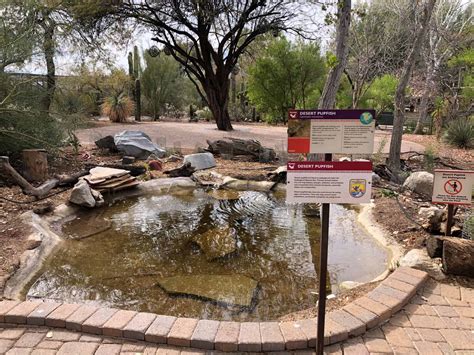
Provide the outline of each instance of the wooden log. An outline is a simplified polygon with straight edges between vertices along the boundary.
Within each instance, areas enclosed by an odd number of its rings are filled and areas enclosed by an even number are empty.
[[[48,176],[48,167],[47,154],[46,150],[42,149],[27,149],[22,151],[23,160],[24,168],[24,175],[27,180],[32,182],[39,181],[41,182],[46,180]]]
[[[474,277],[474,241],[467,239],[452,237],[445,237],[443,244],[443,256],[442,260],[444,272],[448,274],[458,275],[463,276]]]
[[[194,167],[191,166],[191,163],[187,162],[187,163],[177,168],[166,171],[163,172],[171,177],[188,177],[192,175],[195,171]]]
[[[227,155],[232,157],[239,156],[246,156],[251,158],[252,160],[257,161],[264,159],[266,161],[271,161],[275,159],[276,155],[273,149],[263,147],[258,140],[246,140],[235,138],[226,138],[226,139],[214,141],[207,141],[208,145],[207,151],[217,155]]]
[[[59,179],[52,179],[47,181],[42,185],[38,187],[33,186],[24,178],[10,165],[8,156],[0,156],[0,168],[10,176],[15,182],[15,183],[21,187],[24,194],[37,197],[39,199],[47,195],[48,192],[59,184]]]

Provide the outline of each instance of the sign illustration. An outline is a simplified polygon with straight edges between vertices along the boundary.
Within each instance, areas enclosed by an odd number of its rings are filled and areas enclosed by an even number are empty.
[[[445,170],[441,169],[434,171],[434,182],[432,200],[433,203],[438,203],[452,205],[470,205],[472,198],[472,190],[474,179],[474,171],[460,170]]]

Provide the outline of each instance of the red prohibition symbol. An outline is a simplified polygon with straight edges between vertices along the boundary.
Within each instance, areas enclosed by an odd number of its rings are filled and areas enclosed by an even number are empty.
[[[451,179],[451,180],[446,181],[445,185],[444,183],[444,191],[450,195],[455,195],[459,194],[462,190],[462,183],[458,180]]]

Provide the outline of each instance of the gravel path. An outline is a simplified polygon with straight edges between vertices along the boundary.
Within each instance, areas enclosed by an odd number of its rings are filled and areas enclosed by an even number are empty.
[[[206,140],[214,140],[226,137],[230,137],[259,140],[263,145],[273,148],[277,151],[286,151],[287,129],[281,126],[272,126],[260,124],[251,124],[245,125],[234,124],[234,131],[228,132],[218,131],[213,123],[158,122],[142,122],[144,123],[124,124],[105,124],[99,127],[87,129],[82,129],[77,131],[77,135],[81,143],[86,145],[91,144],[96,140],[107,135],[113,135],[124,130],[140,130],[148,134],[154,141],[162,146],[171,147],[177,147],[189,149],[194,149],[197,147],[207,147]],[[383,151],[385,153],[389,152],[390,139],[390,131],[381,131],[377,130],[375,139],[374,152],[378,150],[382,141],[386,141]],[[424,152],[424,147],[417,143],[406,141],[402,141],[402,152],[415,151],[420,152]]]

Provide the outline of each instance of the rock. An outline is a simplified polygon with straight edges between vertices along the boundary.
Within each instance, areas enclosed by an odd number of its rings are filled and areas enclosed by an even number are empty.
[[[158,279],[158,285],[168,293],[172,295],[193,296],[197,298],[215,302],[220,304],[251,308],[253,300],[256,295],[258,281],[242,275],[187,275],[168,277]]]
[[[196,170],[202,170],[212,168],[216,166],[216,163],[214,157],[212,153],[199,153],[195,154],[185,155],[184,158],[183,164],[190,163],[192,167]]]
[[[428,255],[432,258],[438,258],[442,257],[443,241],[443,237],[431,235],[429,235],[426,240],[426,248]]]
[[[211,229],[206,232],[195,237],[194,241],[197,243],[205,255],[207,260],[212,260],[223,257],[233,253],[237,250],[237,239],[235,230],[230,228],[214,228],[216,229]]]
[[[195,169],[193,168],[189,162],[188,162],[174,169],[164,171],[164,174],[166,174],[170,177],[190,177],[195,171]]]
[[[423,220],[422,224],[425,229],[431,232],[439,232],[441,229],[441,224],[443,220],[444,210],[434,206],[429,207],[420,207],[418,214]]]
[[[104,167],[98,167],[93,168],[89,171],[89,175],[82,177],[91,184],[98,184],[106,181],[113,178],[117,178],[122,177],[130,173],[127,170]]]
[[[286,165],[278,167],[276,170],[267,174],[268,178],[268,180],[279,183],[286,183],[287,177],[287,167]]]
[[[55,207],[52,202],[47,202],[39,204],[38,205],[34,207],[33,212],[39,215],[41,215],[54,211]]]
[[[241,197],[239,192],[234,190],[220,189],[211,189],[208,193],[208,195],[218,200],[237,200]]]
[[[474,277],[474,241],[472,240],[453,237],[445,237],[443,245],[443,253],[442,262],[444,271],[448,274],[471,277]]]
[[[103,149],[107,149],[111,152],[118,152],[117,147],[114,140],[114,137],[110,135],[108,135],[95,141],[96,146],[99,148]]]
[[[150,170],[155,171],[161,171],[162,169],[162,162],[159,160],[151,160],[153,161],[149,161],[148,163]]]
[[[402,266],[410,267],[424,271],[437,280],[441,280],[445,278],[440,266],[434,262],[432,260],[424,249],[412,249],[404,256],[400,260],[399,265]]]
[[[372,172],[372,183],[376,185],[380,184],[382,179],[381,178],[379,175],[374,172]]]
[[[151,154],[155,154],[159,158],[163,157],[166,153],[164,149],[153,143],[149,136],[143,132],[139,131],[124,131],[115,135],[114,140],[118,150],[122,152],[126,155],[135,157],[137,159],[147,159]]]
[[[407,178],[403,184],[404,188],[422,195],[428,196],[432,195],[434,176],[430,173],[425,171],[413,172],[408,178]]]
[[[91,193],[94,198],[96,202],[95,207],[99,207],[103,206],[105,202],[103,197],[101,193],[100,192],[93,189],[91,189]]]
[[[276,158],[276,154],[274,150],[275,149],[267,148],[263,147],[261,152],[260,153],[259,158],[259,162],[262,163],[268,163],[273,162]]]
[[[96,201],[92,193],[92,189],[89,187],[88,183],[84,180],[80,180],[74,187],[71,192],[71,197],[70,195],[69,201],[74,204],[85,207],[92,208],[96,206]]]
[[[250,190],[261,191],[266,192],[271,191],[276,184],[275,182],[265,181],[241,180],[226,176],[223,180],[222,186],[225,186],[226,188],[238,190]]]
[[[362,283],[353,281],[344,281],[339,284],[339,288],[342,290],[349,290],[358,287],[358,286],[362,285]]]
[[[135,161],[135,157],[129,156],[124,156],[122,159],[122,164],[126,165],[129,164],[133,164]]]

